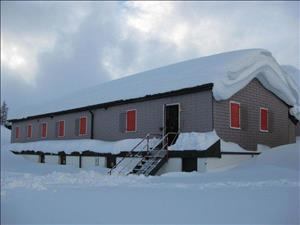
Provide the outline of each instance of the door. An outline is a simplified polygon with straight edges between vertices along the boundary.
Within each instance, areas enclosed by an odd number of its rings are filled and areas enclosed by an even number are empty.
[[[170,105],[166,105],[165,108],[165,120],[164,118],[165,124],[165,134],[172,132],[172,133],[168,135],[168,146],[175,142],[176,140],[176,134],[179,130],[179,104],[174,104]]]
[[[197,158],[195,157],[191,157],[193,158],[182,158],[182,171],[184,172],[188,172],[197,171]]]

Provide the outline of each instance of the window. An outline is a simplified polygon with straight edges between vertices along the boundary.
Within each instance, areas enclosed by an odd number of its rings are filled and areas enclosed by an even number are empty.
[[[86,135],[87,133],[87,117],[82,117],[80,118],[79,127],[79,135]]]
[[[27,126],[27,138],[31,138],[32,136],[32,125],[31,124]]]
[[[41,126],[41,136],[42,138],[46,138],[47,136],[47,123],[42,123]]]
[[[136,110],[128,110],[126,114],[126,131],[129,132],[135,132],[136,130]]]
[[[260,131],[264,132],[268,132],[268,109],[266,108],[260,108]]]
[[[58,137],[64,137],[65,135],[65,122],[66,121],[62,120],[58,122]]]
[[[20,138],[20,128],[19,127],[15,127],[15,136],[16,138]]]
[[[234,129],[240,129],[240,103],[236,102],[230,101],[230,127]]]

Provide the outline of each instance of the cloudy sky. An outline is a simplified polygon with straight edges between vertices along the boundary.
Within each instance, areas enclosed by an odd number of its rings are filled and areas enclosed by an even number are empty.
[[[59,97],[90,86],[121,77],[137,72],[193,58],[226,51],[247,48],[264,48],[270,50],[280,64],[289,64],[299,68],[300,30],[299,2],[163,2],[5,2],[1,1],[1,101],[5,100],[12,111],[29,104],[33,104]]]

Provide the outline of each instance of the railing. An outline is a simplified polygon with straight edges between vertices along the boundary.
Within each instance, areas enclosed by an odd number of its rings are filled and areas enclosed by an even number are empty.
[[[166,134],[154,145],[155,146],[150,147],[149,142],[151,136],[153,137],[162,136],[159,134],[148,134],[137,144],[130,151],[127,155],[117,162],[115,166],[111,168],[109,172],[107,172],[111,175],[114,170],[122,163],[125,158],[131,158],[128,162],[117,171],[119,175],[120,174],[132,164],[134,160],[135,160],[139,158],[141,159],[135,164],[133,168],[137,165],[147,156],[149,156],[149,152],[154,153],[153,156],[156,157],[162,149],[167,149],[168,143],[168,138],[170,134],[174,134],[175,135],[173,141],[172,139],[171,145],[174,143],[179,133],[180,132],[170,132]],[[135,154],[133,154],[136,149],[145,142],[146,140],[146,144]],[[142,158],[144,151],[145,153],[145,147],[148,154],[143,157]],[[150,168],[144,168],[145,171]],[[167,155],[167,150],[166,153]]]
[[[177,137],[179,134],[179,132],[170,132],[166,134],[165,135],[153,148],[154,155],[153,153],[152,157],[156,158],[160,158],[160,155],[163,149],[164,150],[168,145],[168,138],[170,134],[174,134],[175,135],[170,145],[171,145],[175,142]],[[152,171],[147,171],[153,166],[154,162],[151,163],[146,165],[148,166],[142,170],[142,171],[146,173]],[[165,154],[169,154],[168,153],[167,149],[161,158],[165,157]],[[156,148],[161,144],[163,144],[161,148],[157,149]],[[147,175],[149,174],[144,174]],[[168,155],[167,156],[168,158]]]
[[[108,173],[111,175],[112,171],[126,158],[135,158],[140,156],[141,153],[145,151],[145,148],[147,148],[147,152],[149,152],[150,148],[149,142],[151,135],[152,137],[161,136],[160,134],[152,134],[148,133],[145,137],[130,150],[127,155],[117,162],[116,165],[113,166]],[[145,142],[146,140],[146,144],[142,147],[142,149],[135,154],[133,154],[136,149]],[[130,161],[129,163],[126,164],[130,164]],[[119,172],[121,172],[120,170]]]

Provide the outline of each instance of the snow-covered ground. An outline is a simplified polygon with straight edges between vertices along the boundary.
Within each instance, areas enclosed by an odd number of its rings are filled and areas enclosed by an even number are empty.
[[[170,173],[158,177],[130,176],[106,176],[106,170],[86,170],[65,166],[32,163],[9,152],[8,147],[10,131],[1,128],[1,224],[97,224],[101,223],[110,224],[114,223],[131,224],[167,223],[172,224],[300,224],[299,213],[300,209],[299,198],[300,189],[299,176],[299,159],[300,139],[294,144],[279,147],[265,151],[255,159],[247,161],[235,168],[221,172],[205,173]]]

